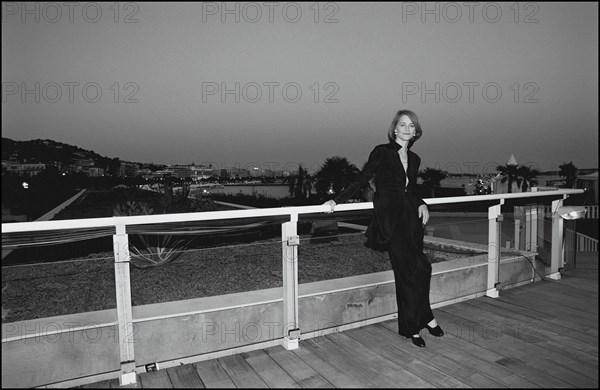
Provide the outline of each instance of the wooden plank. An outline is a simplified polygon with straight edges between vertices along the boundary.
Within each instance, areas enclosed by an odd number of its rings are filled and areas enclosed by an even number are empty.
[[[598,252],[594,252],[589,255],[590,258],[582,261],[579,254],[576,268],[569,267],[564,270],[563,273],[565,277],[581,278],[590,276],[598,280],[598,272],[592,272],[594,271],[598,271],[599,267],[598,258]]]
[[[500,332],[511,337],[514,343],[518,342],[532,344],[544,342],[547,338],[539,332],[546,323],[535,318],[522,316],[515,318],[508,313],[503,312],[498,308],[494,306],[487,306],[473,300],[464,303],[458,310],[452,312],[452,314],[458,315],[463,318],[468,318],[473,321],[477,322],[484,327],[490,327],[493,333]],[[479,330],[485,330],[480,327]]]
[[[335,367],[340,371],[353,378],[361,382],[364,386],[371,387],[393,387],[394,383],[386,377],[378,375],[377,373],[364,366],[362,361],[355,356],[351,356],[344,350],[335,345],[333,341],[327,337],[323,337],[317,342],[311,339],[306,341],[305,347],[322,360]]]
[[[592,291],[587,291],[574,286],[569,286],[559,281],[547,284],[539,283],[531,289],[525,292],[531,294],[534,292],[543,291],[544,293],[557,298],[565,298],[570,300],[577,305],[585,305],[585,301],[588,299],[593,299],[596,294]],[[589,308],[593,310],[598,308]]]
[[[458,355],[463,362],[472,365],[473,368],[484,375],[490,376],[495,380],[509,387],[539,387],[536,383],[523,376],[518,375],[515,371],[507,368],[506,355],[511,356],[512,351],[507,348],[503,348],[503,344],[511,341],[499,338],[486,345],[476,333],[470,325],[451,335],[449,331],[444,337],[439,339],[439,343],[444,345]],[[450,318],[443,312],[437,314],[438,320],[441,323],[450,321]],[[522,362],[517,358],[512,356],[512,361],[517,362]],[[505,364],[498,364],[504,360]]]
[[[591,344],[596,342],[596,338],[587,331],[575,331],[571,328],[569,319],[558,318],[538,310],[540,308],[532,308],[526,307],[501,299],[483,299],[479,300],[474,300],[474,304],[481,305],[488,305],[492,307],[497,307],[503,314],[512,318],[526,322],[532,319],[538,320],[544,326],[543,329],[547,329],[556,332],[570,332],[570,336],[578,340]]]
[[[579,323],[588,327],[593,327],[597,321],[597,316],[592,316],[583,310],[569,307],[567,299],[554,299],[542,294],[536,296],[532,296],[528,294],[514,294],[508,290],[502,294],[502,299],[510,301],[519,302],[519,304],[530,307],[539,307],[543,304],[545,306],[543,310],[548,313],[557,316],[564,316],[571,317]]]
[[[508,299],[502,296],[495,301],[498,303],[502,302],[514,306],[513,310],[520,308],[524,311],[527,312],[535,313],[535,317],[541,320],[567,328],[579,332],[586,332],[590,329],[589,325],[574,321],[569,317],[558,316],[556,313],[550,314],[547,312],[540,311],[540,305],[536,306],[532,306],[522,302],[518,302],[513,299]]]
[[[525,365],[523,360],[510,358],[503,358],[494,362],[514,371],[518,376],[525,377],[530,381],[536,383],[538,386],[546,388],[568,388],[573,387],[568,383],[547,373],[547,372],[534,369],[526,364]]]
[[[596,276],[594,279],[585,279],[581,277],[577,277],[573,278],[574,277],[563,276],[559,283],[570,287],[575,288],[593,293],[598,293],[598,280]]]
[[[555,387],[559,388],[566,387],[570,387],[569,384],[557,378],[547,375],[543,366],[541,370],[531,366],[527,355],[519,354],[520,359],[513,356],[503,348],[488,349],[480,344],[480,336],[475,340],[475,334],[469,331],[460,333],[460,337],[473,343],[473,345],[467,345],[469,343],[453,342],[452,346],[460,355],[470,355],[481,361],[486,363],[482,364],[482,368],[493,366],[500,365],[508,369],[515,374],[527,379],[531,383],[545,387]],[[438,317],[442,320],[449,320],[445,313],[439,313]],[[498,339],[497,342],[503,344],[511,342],[509,341]],[[551,364],[556,365],[556,363]]]
[[[398,322],[397,318],[392,320],[384,321],[374,324],[374,326],[379,327],[383,327],[396,334],[398,334]]]
[[[375,336],[365,328],[359,328],[344,332],[344,334],[352,338],[361,344],[366,348],[373,350],[390,361],[395,362],[414,374],[424,379],[435,387],[445,387],[460,388],[471,387],[466,384],[454,378],[448,374],[440,370],[434,365],[415,358],[404,351],[404,348],[399,348],[395,346],[392,335],[385,338]]]
[[[479,314],[473,312],[463,308],[449,313],[442,310],[438,314],[442,323],[457,324],[461,327],[461,333],[455,336],[474,345],[482,347],[489,353],[500,353],[496,358],[508,357],[521,359],[527,355],[532,348],[536,348],[536,344],[520,342],[516,337],[518,333],[509,334],[501,323],[489,320],[476,322],[476,325],[465,325],[460,321],[473,320],[477,320]],[[475,349],[473,353],[479,352],[480,359],[482,351]],[[460,347],[462,343],[456,343]],[[493,316],[489,312],[488,316]]]
[[[468,364],[463,364],[460,354],[454,352],[454,350],[450,350],[444,345],[437,342],[428,342],[426,348],[418,348],[411,344],[410,346],[405,342],[393,337],[392,341],[396,346],[401,345],[406,353],[428,362],[436,367],[440,370],[450,375],[454,378],[474,388],[502,388],[507,386],[476,370],[474,367]],[[390,322],[378,323],[368,328],[369,331],[380,337],[388,339],[386,334],[379,332],[389,332],[397,336],[397,325]]]
[[[570,345],[563,350],[571,357],[576,358],[581,357],[581,353],[590,353],[593,355],[588,357],[594,360],[597,354],[589,344],[582,343],[558,333],[547,332],[540,322],[535,320],[521,324],[517,321],[513,320],[506,314],[500,314],[489,311],[482,310],[476,307],[474,303],[464,303],[453,307],[452,314],[457,315],[463,318],[469,318],[479,322],[481,326],[482,332],[487,328],[513,336],[513,343],[525,341],[532,343],[541,343],[551,338],[557,341],[557,345]],[[586,355],[582,359],[587,360]],[[545,330],[541,334],[540,330]]]
[[[510,308],[504,309],[499,303],[491,302],[487,300],[469,302],[473,307],[478,308],[488,313],[488,318],[493,319],[517,321],[517,340],[523,342],[532,342],[539,343],[538,346],[547,342],[551,341],[555,347],[567,354],[571,354],[575,359],[582,358],[584,363],[595,362],[597,368],[598,360],[598,356],[597,339],[583,332],[578,331],[574,331],[566,327],[545,321],[538,321],[535,317],[513,312]],[[570,353],[574,350],[589,354],[583,356],[579,353],[572,354]],[[531,338],[533,332],[537,335],[536,342]],[[500,314],[493,311],[497,311],[501,310]],[[533,311],[529,310],[530,315]],[[542,338],[541,342],[538,340]]]
[[[78,386],[81,388],[111,388],[110,381],[112,381],[108,379],[99,382],[87,384],[86,385]]]
[[[299,358],[316,372],[337,388],[362,388],[366,387],[364,383],[348,375],[343,371],[323,360],[316,354],[312,352],[308,345],[308,340],[301,340],[299,348],[291,352]]]
[[[328,381],[296,355],[293,352],[285,350],[282,346],[276,346],[264,350],[275,362],[303,388],[331,388],[336,387]]]
[[[153,371],[142,373],[139,375],[141,387],[146,388],[173,388],[170,378],[166,369],[161,370]]]
[[[344,351],[336,347],[334,342],[324,336],[317,341],[312,339],[307,341],[304,347],[320,358],[346,375],[357,380],[365,386],[370,387],[390,387],[393,383],[378,384],[380,383],[374,372],[364,368],[360,362],[354,357],[349,355]]]
[[[378,375],[388,377],[393,384],[397,387],[432,387],[432,384],[426,380],[405,369],[401,364],[397,364],[393,361],[388,359],[353,339],[344,333],[334,333],[326,336],[334,341],[336,346],[340,347],[352,356],[358,357],[363,366],[369,368]]]
[[[552,303],[561,306],[565,306],[574,311],[578,315],[584,315],[584,317],[594,314],[593,317],[597,317],[598,309],[597,307],[590,307],[590,301],[594,297],[587,296],[583,296],[580,294],[568,294],[556,288],[542,287],[530,286],[532,287],[528,290],[514,296],[523,297],[527,297],[533,299],[538,299],[539,301]]]
[[[569,285],[573,283],[567,283],[563,280],[557,281],[550,281],[546,280],[548,281],[537,282],[532,285],[526,287],[535,289],[537,291],[557,291],[564,295],[566,295],[578,299],[584,298],[585,299],[597,299],[598,291],[590,291],[586,289],[580,287],[580,283],[573,285]]]
[[[494,337],[493,342],[477,332],[473,332],[473,338],[470,333],[468,337],[470,345],[463,343],[453,343],[456,350],[460,351],[463,358],[468,354],[475,358],[474,364],[479,364],[481,368],[486,367],[488,373],[492,373],[494,366],[487,363],[493,360],[494,354],[498,354],[495,359],[500,361],[504,358],[518,359],[520,363],[529,366],[531,373],[522,374],[529,378],[535,373],[539,379],[540,375],[535,370],[542,372],[549,376],[554,376],[547,381],[555,383],[557,379],[579,387],[578,384],[585,383],[590,384],[586,376],[582,376],[575,371],[564,368],[562,361],[566,359],[557,355],[553,358],[547,359],[542,356],[550,356],[549,351],[541,350],[535,344],[515,343],[505,335]],[[460,321],[460,318],[444,312],[439,317],[451,321],[453,316],[455,321]],[[516,379],[509,376],[505,378],[497,378],[505,383],[509,380],[512,381]],[[510,370],[506,375],[510,375],[513,370]],[[537,349],[535,353],[528,352]],[[561,361],[561,364],[557,364],[556,361]],[[509,385],[509,387],[515,387],[515,385]]]
[[[598,388],[598,378],[593,379],[583,376],[572,370],[572,366],[566,366],[556,362],[555,360],[549,360],[544,358],[540,360],[546,361],[550,365],[554,362],[554,366],[549,368],[544,371],[547,375],[553,377],[558,378],[563,381],[569,383],[571,386],[579,388]],[[540,359],[536,356],[532,356],[532,359]]]
[[[206,388],[231,388],[236,387],[234,383],[229,377],[216,358],[209,360],[193,363],[193,365]]]
[[[538,292],[532,287],[532,291],[525,291],[518,293],[508,290],[503,291],[502,295],[504,299],[511,300],[535,307],[543,304],[552,303],[552,305],[548,305],[543,309],[549,313],[554,313],[552,309],[561,308],[568,308],[575,316],[587,315],[585,310],[586,306],[585,302],[576,302],[570,297],[562,295],[560,296],[553,296],[553,294],[544,292]],[[573,304],[573,307],[568,307],[569,304]]]
[[[271,357],[262,350],[257,350],[243,353],[241,355],[270,388],[300,388],[301,386],[278,365],[271,358]]]
[[[189,364],[166,368],[167,373],[169,377],[174,388],[203,388],[205,387],[197,373],[193,365]]]
[[[472,321],[467,318],[462,318],[450,315],[442,310],[438,310],[436,314],[439,324],[452,324],[457,327],[458,331],[454,334],[450,331],[443,337],[437,338],[437,342],[445,346],[452,351],[453,355],[458,355],[460,360],[467,364],[469,364],[479,372],[488,376],[508,387],[538,387],[535,383],[515,374],[514,371],[507,369],[501,365],[495,363],[495,361],[506,356],[513,356],[515,350],[505,344],[510,342],[512,338],[505,335],[501,334],[493,338],[484,336],[482,337],[475,331],[478,327],[472,325]],[[511,351],[507,355],[507,351]]]
[[[232,355],[219,358],[217,360],[237,387],[260,388],[267,388],[268,386],[244,359],[239,355]]]
[[[579,311],[578,315],[582,315],[586,318],[597,318],[598,314],[598,309],[596,306],[592,307],[593,303],[597,303],[597,297],[589,297],[576,294],[571,295],[559,290],[535,289],[536,296],[541,301],[550,303],[561,306],[568,305],[569,308]],[[530,297],[535,297],[532,295],[527,295]]]

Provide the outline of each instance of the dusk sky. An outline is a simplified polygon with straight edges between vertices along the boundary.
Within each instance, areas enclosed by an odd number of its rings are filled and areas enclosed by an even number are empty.
[[[512,154],[521,165],[531,165],[540,170],[552,170],[571,160],[579,168],[598,168],[598,3],[266,3],[80,3],[69,6],[64,3],[2,3],[2,136],[17,140],[50,139],[129,161],[171,164],[189,163],[290,170],[300,164],[315,171],[327,157],[343,156],[361,168],[375,145],[387,142],[386,132],[396,111],[405,107],[416,112],[421,121],[424,136],[411,148],[422,158],[422,168],[438,168],[454,173],[494,172],[496,165],[505,164]]]

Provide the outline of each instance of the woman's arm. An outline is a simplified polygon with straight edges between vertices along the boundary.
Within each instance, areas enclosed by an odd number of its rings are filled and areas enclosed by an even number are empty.
[[[370,154],[369,158],[361,173],[353,181],[348,187],[332,200],[336,203],[345,203],[355,193],[367,183],[375,174],[380,163],[382,148],[381,146],[376,146]]]
[[[418,217],[422,219],[422,223],[425,224],[428,222],[429,216],[427,205],[419,195],[417,195],[416,184],[416,179],[417,175],[415,175],[415,180],[412,182],[409,181],[409,188],[408,195],[412,198],[412,202],[418,209]],[[420,165],[420,161],[421,163],[420,157],[416,156],[415,163],[417,172]]]

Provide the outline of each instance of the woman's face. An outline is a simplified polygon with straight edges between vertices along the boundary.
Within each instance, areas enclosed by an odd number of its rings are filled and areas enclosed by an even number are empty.
[[[415,126],[407,115],[402,115],[400,118],[396,128],[397,132],[396,136],[401,140],[405,141],[409,141],[414,136],[415,132]]]

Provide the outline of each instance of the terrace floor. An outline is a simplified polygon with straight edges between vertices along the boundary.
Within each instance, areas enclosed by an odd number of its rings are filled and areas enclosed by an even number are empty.
[[[512,388],[529,387],[598,387],[598,253],[581,253],[577,254],[577,269],[566,269],[560,281],[543,281],[503,291],[497,299],[483,297],[434,309],[435,317],[447,334],[441,338],[434,338],[425,331],[420,332],[428,346],[420,349],[396,333],[396,321],[392,320],[312,339],[301,340],[299,349],[288,351],[280,346],[140,374],[136,385],[124,386],[149,388],[156,387],[176,388],[215,387],[504,387]],[[118,379],[113,379],[81,387],[119,387]]]

